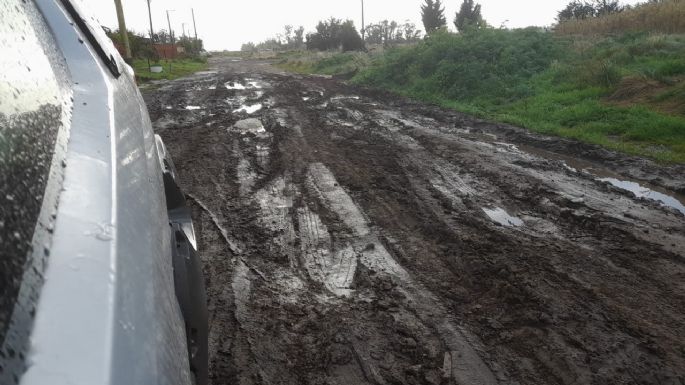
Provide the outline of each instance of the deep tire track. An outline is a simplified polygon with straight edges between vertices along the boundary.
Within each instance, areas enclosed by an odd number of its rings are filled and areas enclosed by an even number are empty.
[[[262,62],[232,62],[220,58],[214,62],[218,72],[173,82],[146,94],[155,125],[173,155],[184,187],[205,207],[196,211],[212,316],[212,383],[363,384],[523,383],[528,384],[685,384],[685,316],[684,217],[646,201],[641,201],[581,173],[570,171],[560,162],[523,153],[503,141],[530,142],[558,152],[573,147],[585,160],[617,167],[615,172],[658,175],[663,186],[677,186],[685,177],[680,167],[665,168],[564,140],[555,141],[395,97],[386,93],[347,86],[328,79],[277,74]],[[484,208],[500,207],[522,220],[523,227],[501,227],[485,216]],[[233,112],[236,99],[261,101],[266,107],[252,115]],[[227,90],[223,83],[248,79],[262,83],[262,90]],[[257,117],[265,128],[251,131],[234,127],[236,121]],[[201,111],[185,111],[183,105],[201,105]]]

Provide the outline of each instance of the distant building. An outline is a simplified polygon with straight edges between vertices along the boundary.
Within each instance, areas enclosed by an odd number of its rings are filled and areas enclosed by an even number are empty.
[[[175,44],[163,44],[155,43],[154,48],[156,52],[160,59],[174,59],[185,54],[185,49],[183,46]],[[126,55],[125,54],[124,46],[116,42],[113,43],[122,56]]]
[[[173,59],[184,54],[186,49],[182,46],[174,44],[154,44],[154,47],[158,55],[162,59]]]

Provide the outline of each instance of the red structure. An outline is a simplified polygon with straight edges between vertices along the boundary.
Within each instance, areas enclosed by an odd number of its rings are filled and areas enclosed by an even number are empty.
[[[184,47],[178,45],[172,44],[154,44],[155,50],[160,59],[173,59],[177,58],[185,53]],[[125,52],[123,45],[115,42],[113,43],[123,57]]]
[[[174,59],[178,57],[185,52],[184,47],[173,44],[154,44],[154,47],[158,55],[161,59]]]

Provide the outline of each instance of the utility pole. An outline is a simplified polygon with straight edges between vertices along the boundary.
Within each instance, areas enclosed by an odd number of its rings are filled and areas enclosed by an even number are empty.
[[[182,35],[185,39],[186,35],[186,32],[185,27],[186,23],[182,23],[182,27],[183,35]]]
[[[150,46],[153,52],[154,52],[154,31],[152,22],[151,9],[151,0],[147,0],[148,10],[149,14],[150,32]],[[151,73],[151,68],[150,59],[148,56],[148,64],[149,70]]]
[[[361,0],[362,12],[362,30],[361,28],[362,36],[362,41],[366,42],[365,41],[365,24],[364,5],[364,0]]]
[[[119,30],[121,38],[124,48],[124,59],[128,64],[132,64],[132,56],[131,51],[124,14],[122,5],[121,0],[114,0],[116,9],[119,26]]]
[[[196,22],[195,20],[194,9],[191,8],[192,16],[193,20],[194,30],[195,39],[197,42],[198,37],[197,36]]]
[[[195,53],[198,54],[199,54],[199,50],[197,32],[195,19],[194,10],[192,7],[191,9],[193,21],[194,31],[195,38],[194,47],[197,52]]]
[[[171,26],[169,13],[175,11],[173,10],[166,10],[168,24],[169,30],[169,34],[172,48],[175,52],[174,53],[174,58],[177,51],[177,47],[176,49],[175,41],[172,28]],[[172,64],[170,64],[169,72],[173,71],[172,70]]]
[[[169,13],[174,11],[176,10],[166,10],[168,24],[170,37],[172,45],[173,44],[175,44],[174,34],[172,29],[170,21],[170,17]]]

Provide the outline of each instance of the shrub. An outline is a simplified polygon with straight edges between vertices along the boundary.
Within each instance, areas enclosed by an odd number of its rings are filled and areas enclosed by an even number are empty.
[[[662,0],[664,1],[646,3],[619,13],[607,14],[600,17],[567,20],[561,19],[555,29],[557,33],[566,35],[577,34],[587,35],[598,34],[624,33],[633,31],[643,31],[669,33],[685,33],[685,0]]]
[[[364,81],[375,85],[396,87],[408,84],[417,92],[442,96],[457,100],[466,100],[477,97],[488,97],[505,100],[518,97],[522,94],[519,83],[546,69],[557,56],[561,55],[563,45],[553,35],[534,28],[509,31],[493,29],[469,32],[458,35],[438,32],[412,49],[393,49],[363,75]]]

